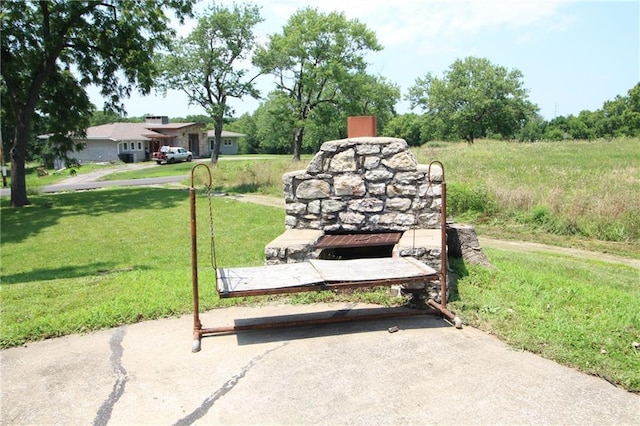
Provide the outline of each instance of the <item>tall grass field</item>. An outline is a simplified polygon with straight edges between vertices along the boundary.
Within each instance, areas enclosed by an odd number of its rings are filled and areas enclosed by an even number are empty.
[[[511,143],[498,141],[482,140],[470,146],[466,144],[437,143],[427,144],[415,151],[420,162],[428,162],[436,158],[444,163],[450,188],[449,205],[454,215],[490,227],[497,232],[504,232],[504,228],[517,230],[521,228],[531,231],[566,237],[583,237],[591,239],[630,244],[633,250],[628,250],[627,254],[640,252],[640,147],[640,139],[622,138],[608,141],[585,141],[530,143]]]
[[[0,348],[6,348],[47,338],[186,313],[191,309],[191,251],[188,191],[183,188],[121,188],[30,196],[33,205],[18,209],[9,208],[8,198],[0,199],[0,278]],[[422,164],[435,159],[444,162],[451,215],[456,222],[473,222],[482,235],[547,242],[605,251],[640,259],[638,234],[640,141],[634,138],[609,141],[526,144],[478,140],[475,145],[431,143],[414,151]],[[640,270],[623,264],[581,259],[548,251],[522,253],[486,249],[495,268],[487,269],[458,262],[452,264],[459,277],[450,305],[468,324],[495,334],[515,348],[531,351],[607,380],[632,392],[640,392]],[[211,241],[208,201],[212,202],[217,264],[223,266],[262,265],[264,245],[284,231],[284,209],[241,203],[226,197],[210,197],[201,190],[197,191],[199,266],[203,310],[236,303],[254,303],[263,299],[217,299],[209,249]],[[306,166],[283,157],[267,160],[222,161],[214,171],[215,191],[281,195],[281,173]],[[382,293],[342,295],[322,294],[289,298],[292,302],[326,301],[347,297],[384,304],[400,303]],[[146,177],[145,173],[188,173],[192,164],[139,170],[127,178]]]

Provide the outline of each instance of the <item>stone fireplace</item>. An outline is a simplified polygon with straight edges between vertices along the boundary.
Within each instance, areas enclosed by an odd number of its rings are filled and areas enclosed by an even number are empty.
[[[286,231],[264,248],[267,264],[300,262],[309,259],[343,259],[363,257],[383,257],[412,256],[435,269],[440,270],[441,244],[440,218],[442,171],[438,165],[419,165],[404,139],[384,137],[353,137],[347,139],[325,142],[306,169],[287,173],[283,177],[286,212],[285,223]],[[440,285],[437,281],[429,284],[429,297],[440,300]]]

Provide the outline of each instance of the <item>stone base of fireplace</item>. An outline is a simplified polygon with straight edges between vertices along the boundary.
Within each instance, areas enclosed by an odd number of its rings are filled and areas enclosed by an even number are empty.
[[[265,248],[266,265],[303,262],[309,259],[319,259],[322,250],[315,247],[316,243],[326,234],[321,230],[299,229],[288,229],[281,235],[268,244]],[[392,248],[392,257],[413,257],[421,261],[435,270],[440,270],[441,246],[441,229],[411,229],[404,232],[398,243]],[[404,292],[420,292],[426,289],[425,296],[437,301],[441,300],[439,280],[427,283],[403,286]]]

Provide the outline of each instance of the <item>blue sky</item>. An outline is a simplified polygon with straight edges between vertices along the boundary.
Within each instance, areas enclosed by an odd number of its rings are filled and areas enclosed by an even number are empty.
[[[439,77],[456,59],[472,56],[488,58],[493,64],[522,70],[524,86],[529,90],[529,99],[538,106],[543,117],[548,120],[558,115],[578,114],[582,110],[595,110],[601,108],[604,101],[614,99],[616,95],[624,96],[640,79],[640,1],[496,0],[461,1],[401,0],[325,0],[321,1],[287,0],[253,0],[260,8],[265,21],[256,28],[259,41],[265,42],[269,33],[280,32],[290,16],[298,9],[307,6],[317,7],[322,12],[341,11],[350,19],[357,18],[375,32],[384,50],[367,55],[370,73],[381,75],[400,86],[403,98],[416,79],[430,72]],[[146,97],[134,96],[124,104],[130,117],[153,114],[175,117],[204,113],[200,108],[189,106],[185,95],[178,92],[169,92],[166,98],[154,93]],[[245,99],[231,102],[237,116],[245,112],[254,112],[260,101]],[[264,97],[273,88],[271,76],[261,76],[257,81]],[[104,103],[95,90],[89,90],[92,100],[100,109]],[[411,112],[409,102],[403,101],[396,106],[399,113]],[[187,36],[193,23],[178,28],[180,35]],[[202,11],[211,1],[203,1],[197,7]],[[221,0],[221,4],[232,4],[231,0]]]

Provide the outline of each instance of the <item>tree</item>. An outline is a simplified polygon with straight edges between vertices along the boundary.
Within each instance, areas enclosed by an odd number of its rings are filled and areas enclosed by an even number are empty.
[[[577,117],[570,115],[567,119],[568,136],[572,139],[580,139],[589,140],[595,138],[594,122],[594,118],[596,114],[583,109]]]
[[[428,114],[438,118],[448,126],[444,137],[462,137],[471,145],[476,137],[483,136],[490,132],[499,134],[506,138],[513,137],[517,132],[537,110],[536,106],[527,100],[528,96],[527,91],[523,86],[522,73],[516,69],[512,70],[492,64],[488,59],[469,57],[462,60],[456,60],[440,79],[428,72],[424,78],[417,78],[415,85],[410,88],[408,97],[413,107],[419,106]]]
[[[258,153],[259,141],[257,137],[257,127],[255,117],[256,116],[245,113],[236,120],[228,124],[227,129],[231,131],[244,134],[246,136],[240,139],[239,143],[240,153],[247,154],[253,154]]]
[[[214,119],[214,132],[215,136],[211,159],[212,165],[217,162],[221,144],[221,135],[225,116],[230,116],[233,112],[226,102],[232,97],[241,98],[247,95],[258,99],[259,93],[255,87],[254,81],[259,74],[247,79],[248,70],[237,65],[242,61],[246,60],[253,50],[255,43],[254,26],[263,21],[258,7],[252,5],[234,6],[230,8],[214,4],[207,13],[199,18],[197,26],[191,34],[185,38],[178,39],[168,55],[163,55],[159,61],[163,64],[162,83],[164,87],[183,91],[188,97],[190,104],[198,104]]]
[[[273,91],[268,95],[267,100],[258,107],[254,114],[257,131],[256,137],[259,142],[259,152],[264,153],[271,153],[284,154],[290,152],[291,136],[293,135],[295,126],[295,117],[290,107],[289,99],[280,91]]]
[[[596,124],[598,136],[603,137],[634,136],[640,135],[640,83],[637,83],[634,87],[630,89],[627,96],[617,96],[611,101],[605,101],[602,108],[599,112],[600,118]]]
[[[542,116],[538,114],[534,114],[531,118],[520,130],[518,134],[518,140],[522,142],[535,142],[540,140],[544,138],[545,131],[547,126],[547,123]]]
[[[414,113],[409,113],[407,114],[397,115],[388,122],[384,128],[384,135],[392,137],[396,137],[404,139],[408,144],[410,146],[419,146],[422,144],[421,129],[421,117]]]
[[[0,18],[2,23],[1,70],[3,90],[2,105],[2,119],[10,121],[13,128],[11,150],[11,205],[17,207],[29,204],[26,192],[25,162],[33,119],[36,114],[46,116],[58,143],[72,147],[71,134],[82,134],[88,125],[94,108],[89,101],[85,91],[86,85],[93,84],[101,87],[101,93],[108,99],[105,108],[123,112],[122,98],[129,96],[133,86],[137,86],[142,94],[149,93],[155,72],[153,57],[156,48],[167,44],[171,35],[164,9],[172,9],[180,20],[191,13],[193,0],[160,0],[108,2],[51,0],[38,2],[26,1],[1,1],[0,6]]]
[[[283,28],[282,33],[270,35],[267,46],[258,49],[253,61],[263,72],[274,75],[277,89],[286,95],[290,109],[295,115],[295,126],[291,142],[294,160],[299,160],[302,148],[306,122],[313,110],[323,104],[336,105],[339,93],[350,78],[366,69],[366,63],[363,56],[367,51],[376,51],[381,50],[374,33],[357,20],[347,20],[343,13],[332,12],[327,15],[319,13],[317,9],[305,8],[295,13]]]
[[[305,128],[305,134],[303,142],[303,149],[308,149],[312,152],[317,151],[322,143],[328,140],[347,138],[347,120],[348,116],[371,115],[376,117],[378,129],[383,129],[386,124],[395,115],[394,107],[400,98],[400,88],[383,78],[360,72],[347,80],[343,81],[334,103],[322,103],[310,113]]]
[[[554,141],[561,141],[567,139],[568,135],[568,119],[563,116],[558,116],[549,121],[548,125],[546,126],[543,138],[547,140]]]
[[[395,106],[400,99],[401,95],[399,86],[389,81],[385,77],[379,76],[374,76],[361,72],[346,81],[341,87],[339,92],[340,96],[338,100],[341,106],[342,114],[341,120],[346,131],[346,125],[347,117],[361,115],[370,115],[376,117],[378,129],[383,129],[388,122],[396,115]]]

